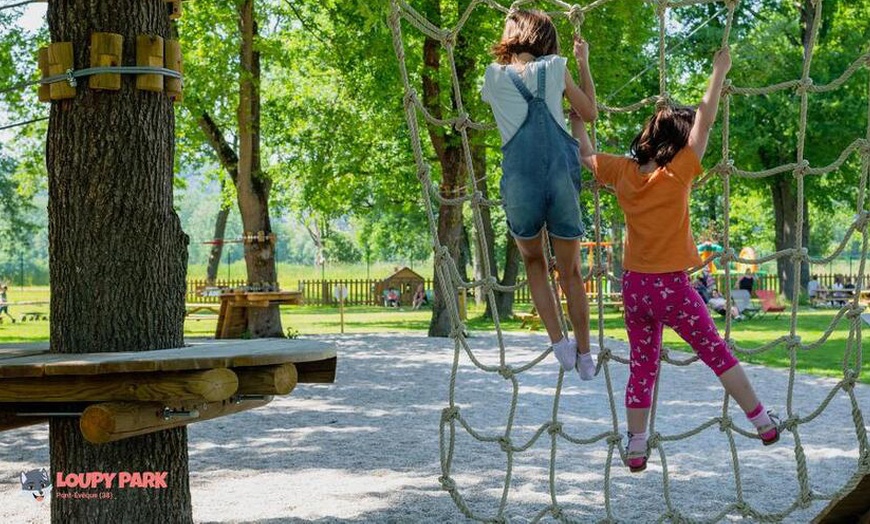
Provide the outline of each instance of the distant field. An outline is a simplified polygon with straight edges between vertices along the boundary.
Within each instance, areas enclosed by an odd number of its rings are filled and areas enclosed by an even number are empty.
[[[373,306],[354,306],[345,309],[344,328],[346,333],[383,333],[424,332],[428,330],[431,313],[430,309],[414,311],[406,307],[396,309]],[[817,349],[797,352],[797,370],[823,376],[841,377],[849,330],[847,322],[842,320],[822,347]],[[282,308],[282,322],[284,329],[303,335],[337,333],[341,332],[341,320],[338,307],[287,306]],[[732,336],[742,348],[756,348],[787,334],[790,322],[787,314],[778,318],[758,318],[734,324]],[[10,323],[5,317],[0,324],[0,342],[34,341],[49,340],[49,323],[45,320]],[[797,333],[805,344],[819,340],[835,317],[835,310],[802,308],[800,312]],[[790,364],[790,355],[781,345],[760,355],[739,355],[742,361],[786,369]],[[185,324],[185,335],[191,337],[213,337],[218,316],[209,317],[198,315],[196,320],[188,319]],[[9,288],[9,299],[12,303],[48,301],[49,291],[47,287]],[[604,314],[604,334],[618,340],[626,340],[621,313],[609,311]],[[493,323],[482,317],[483,308],[470,303],[467,324],[473,336],[475,331],[494,331]],[[48,315],[48,304],[28,306],[11,305],[10,311],[18,320],[24,312],[40,312]],[[666,346],[682,351],[689,351],[689,347],[671,331],[665,330],[664,342]],[[520,331],[520,321],[502,318],[501,327],[508,331]],[[862,359],[861,382],[870,383],[870,359]],[[593,332],[597,331],[597,314],[593,313]],[[517,306],[517,312],[527,311],[530,306]],[[721,331],[724,323],[717,317],[716,321]]]

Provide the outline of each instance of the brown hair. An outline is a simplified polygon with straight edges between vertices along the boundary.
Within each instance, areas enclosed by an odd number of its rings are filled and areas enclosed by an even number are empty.
[[[633,140],[630,149],[630,154],[639,165],[644,165],[653,160],[658,166],[665,166],[672,160],[677,153],[687,145],[690,132],[693,125],[696,111],[694,107],[670,105],[658,110],[647,122],[644,128]]]
[[[509,64],[513,56],[525,52],[537,57],[560,53],[557,31],[551,19],[545,12],[537,10],[517,10],[508,15],[500,42],[493,46],[492,51],[498,63],[503,64]]]

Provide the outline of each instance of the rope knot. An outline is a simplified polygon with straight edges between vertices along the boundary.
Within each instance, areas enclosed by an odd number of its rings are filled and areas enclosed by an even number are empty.
[[[561,422],[554,422],[550,423],[547,430],[548,434],[552,436],[553,435],[560,433],[562,430],[563,426]]]
[[[667,108],[672,105],[672,100],[667,92],[663,92],[662,94],[657,97],[656,104],[656,110],[662,110]]]
[[[550,511],[551,514],[554,519],[558,521],[562,521],[563,519],[562,511],[561,507],[557,506],[554,506]]]
[[[458,406],[448,407],[443,409],[441,419],[442,422],[449,422],[455,419],[458,419],[459,415],[459,411],[460,411]]]
[[[847,392],[851,391],[854,387],[857,378],[857,374],[853,369],[848,369],[844,371],[844,377],[841,381],[842,389]]]
[[[808,261],[808,257],[809,257],[807,248],[804,247],[800,249],[793,249],[789,259],[794,262],[799,261]]]
[[[805,176],[808,172],[810,168],[809,160],[803,159],[797,166],[794,170],[794,176]]]
[[[727,415],[723,415],[719,420],[719,431],[724,432],[733,427],[733,419]]]
[[[794,349],[800,349],[802,339],[798,334],[793,336],[788,336],[785,341],[786,347],[788,349],[796,348]]]
[[[510,437],[502,437],[498,438],[498,442],[502,451],[506,453],[510,452],[512,449],[512,443]]]
[[[722,175],[734,175],[736,169],[733,160],[730,159],[726,161],[723,159],[711,169],[711,172]]]
[[[861,155],[866,156],[870,156],[870,140],[864,139],[860,140],[858,150]],[[868,65],[870,65],[870,60],[868,60]]]
[[[731,95],[734,91],[733,83],[729,77],[724,82],[721,91],[721,96],[727,96]],[[737,1],[731,0],[727,3],[732,3],[736,4]],[[729,9],[733,9],[733,7],[729,7]]]
[[[607,271],[608,269],[606,265],[604,265],[598,264],[600,265],[595,265],[593,268],[593,276],[597,277],[599,276],[606,277],[607,275]]]
[[[668,7],[668,0],[658,0],[656,7],[656,15],[659,17],[665,16],[664,15]]]
[[[416,104],[417,96],[416,92],[412,89],[408,90],[403,97],[403,104],[406,111]]]
[[[456,485],[454,480],[449,477],[442,476],[438,478],[443,490],[453,493],[456,489]]]
[[[475,206],[479,206],[484,203],[484,197],[482,191],[476,190],[472,193],[471,204],[471,205]]]
[[[445,48],[449,49],[455,47],[456,41],[457,36],[455,32],[450,30],[444,30],[441,35],[441,40]]]
[[[794,431],[800,423],[799,418],[797,414],[793,414],[781,423],[781,430]]]
[[[490,275],[484,279],[481,285],[481,290],[486,297],[494,288],[497,284],[497,280],[495,276]]]
[[[864,306],[851,304],[845,315],[849,320],[854,321],[859,318],[863,312],[867,308]]]
[[[737,258],[737,256],[733,248],[729,248],[722,251],[720,257],[720,261],[723,266],[728,262]]]
[[[813,79],[808,77],[800,80],[797,86],[797,91],[800,93],[804,93],[810,89],[813,85]]]
[[[649,437],[647,446],[650,450],[658,447],[660,443],[661,439],[661,435],[659,432],[655,432]]]
[[[449,333],[449,337],[455,339],[465,336],[467,330],[465,324],[460,322],[455,324]]]
[[[870,211],[863,211],[855,215],[855,228],[863,232],[864,230],[870,222]]]
[[[604,348],[599,351],[598,356],[598,366],[599,368],[612,357],[612,352],[610,348]]]
[[[615,446],[619,444],[621,441],[623,437],[620,433],[616,432],[614,432],[609,435],[606,439],[607,444],[611,446]]]
[[[419,181],[424,182],[429,178],[430,172],[430,168],[428,164],[423,164],[418,168],[417,172],[417,176]],[[432,186],[430,184],[430,191],[432,190]]]
[[[500,367],[498,371],[499,373],[503,378],[508,380],[514,378],[515,374],[513,370],[510,366],[505,365],[505,366]]]
[[[445,263],[450,260],[450,255],[449,251],[447,247],[443,245],[436,249],[434,255],[438,263]]]
[[[454,124],[454,128],[458,131],[461,132],[469,127],[471,123],[471,120],[468,113],[464,112],[458,116]]]
[[[797,502],[800,508],[804,509],[809,507],[814,499],[811,492],[808,490],[799,494]]]
[[[735,503],[734,507],[744,516],[751,516],[751,507],[744,501],[740,501]]]
[[[576,29],[582,26],[585,20],[585,14],[581,6],[574,4],[570,8],[567,15],[569,20]]]

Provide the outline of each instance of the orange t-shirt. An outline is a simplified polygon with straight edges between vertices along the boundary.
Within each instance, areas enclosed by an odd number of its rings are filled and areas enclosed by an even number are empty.
[[[663,273],[684,270],[702,263],[693,239],[690,227],[688,202],[693,179],[704,171],[692,147],[684,147],[667,165],[649,173],[641,173],[638,165],[632,158],[603,154],[596,154],[593,161],[595,178],[601,183],[614,189],[620,206],[625,215],[627,228],[623,265],[625,269],[646,273]]]

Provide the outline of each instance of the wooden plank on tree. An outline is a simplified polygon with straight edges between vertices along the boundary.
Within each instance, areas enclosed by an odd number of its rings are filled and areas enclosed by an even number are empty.
[[[117,401],[216,401],[228,399],[237,391],[239,384],[238,376],[230,369],[221,368],[199,371],[186,371],[155,373],[119,373],[100,375],[63,375],[0,379],[0,402],[15,402],[23,400],[38,402]]]
[[[41,353],[0,359],[0,378],[30,377],[60,375],[98,375],[103,374],[160,371],[172,371],[259,366],[318,361],[336,358],[336,351],[333,345],[317,341],[297,339],[276,339],[245,340],[231,339],[199,342],[180,348],[133,352],[110,352],[71,354]]]
[[[853,490],[839,499],[833,501],[813,520],[813,524],[851,524],[855,523],[866,524],[870,523],[870,475],[866,475],[861,479]]]
[[[207,420],[263,406],[272,400],[268,397],[261,399],[253,399],[236,402],[228,401],[208,403],[195,408],[196,416],[164,419],[164,405],[159,403],[107,403],[90,405],[83,413],[80,420],[80,428],[85,439],[94,444],[99,444],[114,441]]]
[[[287,395],[294,389],[298,381],[298,376],[295,365],[291,363],[287,363],[274,366],[263,366],[239,368],[232,369],[238,377],[238,389],[237,394],[242,395]]]
[[[336,356],[328,359],[315,361],[299,362],[295,364],[297,371],[299,383],[331,383],[335,382],[337,360]]]

